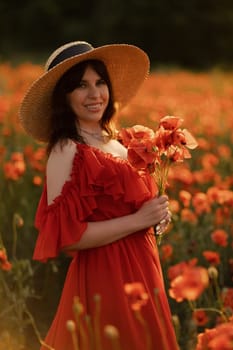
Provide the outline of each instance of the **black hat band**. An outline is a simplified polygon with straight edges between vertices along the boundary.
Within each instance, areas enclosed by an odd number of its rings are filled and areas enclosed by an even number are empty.
[[[70,58],[71,57],[85,53],[92,50],[94,48],[89,44],[85,43],[81,43],[73,46],[71,46],[65,49],[56,56],[52,61],[48,67],[48,71],[52,68],[66,59]]]

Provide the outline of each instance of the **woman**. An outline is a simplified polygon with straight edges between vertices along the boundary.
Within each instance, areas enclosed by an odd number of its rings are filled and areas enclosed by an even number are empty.
[[[56,350],[72,350],[72,338],[66,326],[68,320],[74,319],[73,304],[75,298],[79,297],[77,306],[85,309],[84,313],[90,317],[90,324],[94,329],[94,336],[79,334],[79,347],[83,350],[93,349],[93,338],[95,343],[94,349],[109,350],[111,345],[104,333],[105,325],[113,325],[119,332],[121,350],[143,350],[147,349],[170,350],[178,349],[171,321],[171,317],[164,287],[160,264],[152,227],[158,225],[161,233],[170,221],[167,196],[156,197],[155,189],[149,177],[139,175],[127,160],[127,149],[114,138],[113,118],[116,104],[120,109],[134,96],[148,74],[149,62],[147,55],[140,49],[131,45],[108,45],[96,48],[85,42],[72,42],[57,49],[49,58],[46,65],[46,73],[35,82],[25,96],[20,109],[20,119],[25,130],[37,140],[47,142],[48,156],[45,185],[36,215],[36,224],[39,234],[34,253],[34,259],[41,261],[56,257],[61,250],[73,254],[57,313],[46,338],[45,343]],[[147,333],[135,315],[125,290],[126,286],[139,286],[146,288],[137,304],[148,328]],[[96,301],[101,297],[100,317],[96,332]],[[155,287],[158,292],[155,299],[154,294]]]

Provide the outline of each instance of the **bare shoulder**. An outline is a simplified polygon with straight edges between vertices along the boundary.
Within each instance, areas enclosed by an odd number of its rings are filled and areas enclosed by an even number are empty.
[[[70,180],[70,176],[72,169],[73,160],[76,152],[76,144],[72,140],[68,140],[63,144],[57,143],[53,148],[48,158],[46,170],[47,183],[48,203],[49,204],[61,193],[63,185],[66,181]]]
[[[68,157],[74,155],[76,151],[76,143],[69,139],[66,142],[62,143],[58,142],[53,148],[49,156],[48,160],[52,160],[61,157]]]
[[[48,158],[47,165],[47,171],[57,165],[61,167],[62,163],[65,166],[72,162],[76,151],[76,144],[71,140],[67,140],[67,142],[63,144],[57,143],[53,148]]]

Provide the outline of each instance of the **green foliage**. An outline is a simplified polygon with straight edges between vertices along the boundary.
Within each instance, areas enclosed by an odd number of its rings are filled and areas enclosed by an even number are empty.
[[[16,57],[20,58],[28,56],[35,59],[36,55],[41,59],[58,46],[68,41],[79,40],[86,40],[92,42],[94,46],[115,42],[124,42],[138,45],[148,52],[153,64],[163,64],[202,68],[215,65],[226,67],[232,66],[233,50],[233,3],[229,0],[220,1],[216,0],[208,1],[195,0],[181,1],[162,0],[158,1],[151,0],[109,1],[104,0],[84,2],[80,1],[46,0],[38,0],[34,1],[24,0],[19,4],[14,0],[10,0],[0,3],[1,58],[15,61]]]

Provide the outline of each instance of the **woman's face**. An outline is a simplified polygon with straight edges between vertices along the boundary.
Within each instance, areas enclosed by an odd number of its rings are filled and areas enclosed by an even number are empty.
[[[80,127],[90,127],[98,125],[108,104],[109,100],[109,91],[108,87],[106,83],[90,65],[86,69],[81,81],[79,85],[71,92],[67,94],[69,104],[75,114],[78,118]]]

